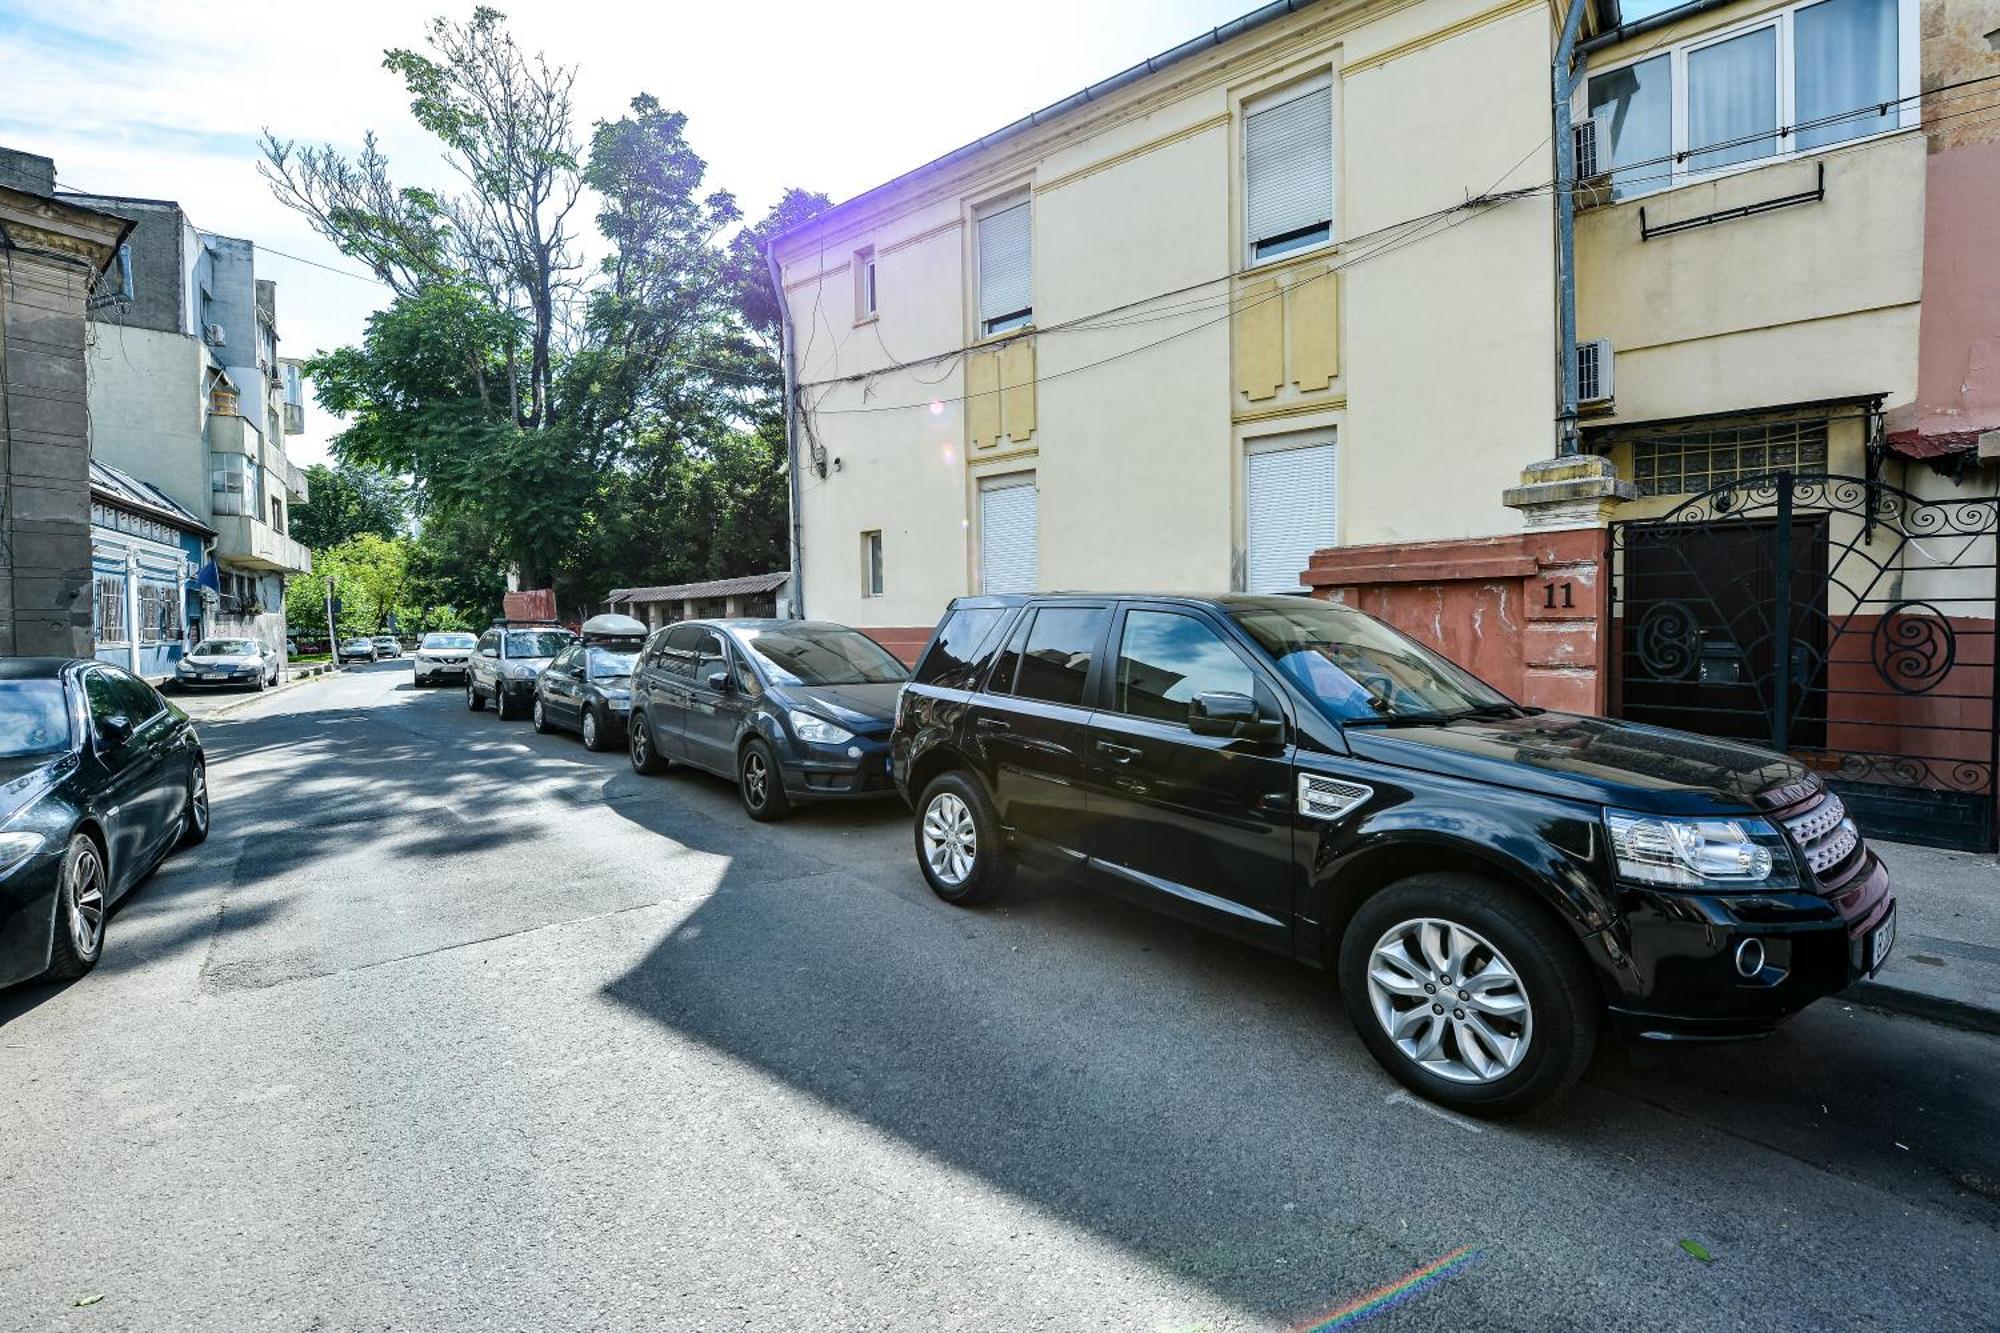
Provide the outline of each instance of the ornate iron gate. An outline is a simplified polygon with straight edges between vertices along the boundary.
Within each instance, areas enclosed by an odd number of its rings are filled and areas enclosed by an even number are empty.
[[[1660,518],[1613,523],[1610,534],[1612,711],[1624,718],[1767,745],[1799,757],[1838,790],[1864,831],[1879,837],[1990,851],[1996,841],[1996,771],[2000,771],[2000,707],[1996,707],[1995,612],[2000,586],[2000,498],[1928,500],[1875,479],[1780,472],[1733,482],[1689,499]]]

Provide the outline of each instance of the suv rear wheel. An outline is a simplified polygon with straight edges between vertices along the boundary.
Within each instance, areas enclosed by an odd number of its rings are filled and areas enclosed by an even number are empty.
[[[484,707],[484,700],[478,690],[475,680],[468,674],[466,689],[466,703],[469,711],[482,711]]]
[[[628,727],[628,751],[633,770],[642,774],[659,774],[668,771],[669,761],[658,750],[649,720],[643,710],[634,709]]]
[[[969,775],[954,771],[940,775],[926,787],[916,807],[915,842],[919,865],[932,891],[953,905],[971,905],[991,900],[1004,889],[1012,869],[1011,856],[1003,845],[996,814],[982,786]]]
[[[1428,1099],[1475,1115],[1494,1116],[1523,1112],[1560,1096],[1583,1074],[1594,1049],[1598,1018],[1596,997],[1583,963],[1561,924],[1537,903],[1510,887],[1468,875],[1437,873],[1407,878],[1368,899],[1350,922],[1340,947],[1339,983],[1349,1016],[1364,1044],[1399,1081]]]
[[[511,720],[515,714],[509,700],[504,679],[496,677],[493,696],[494,708],[497,717],[503,720]]]

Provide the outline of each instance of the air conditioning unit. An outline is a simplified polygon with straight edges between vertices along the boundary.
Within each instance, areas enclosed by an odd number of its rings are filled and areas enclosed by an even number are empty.
[[[1579,406],[1607,406],[1614,399],[1614,352],[1611,344],[1607,338],[1578,343],[1575,350],[1576,362],[1577,397]]]
[[[1600,125],[1596,119],[1587,119],[1570,126],[1573,139],[1574,174],[1577,183],[1585,183],[1602,174],[1608,165],[1608,160],[1600,167],[1600,146],[1609,147],[1600,131]]]
[[[204,340],[211,346],[221,347],[226,345],[226,336],[223,326],[216,324],[204,324],[203,329]]]

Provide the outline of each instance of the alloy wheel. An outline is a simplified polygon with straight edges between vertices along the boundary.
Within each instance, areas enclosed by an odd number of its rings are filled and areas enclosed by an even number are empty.
[[[210,817],[208,788],[206,784],[205,765],[198,763],[192,769],[190,800],[190,817],[197,832],[204,834],[207,830]]]
[[[762,809],[768,800],[769,790],[769,771],[761,751],[753,748],[745,756],[742,773],[743,790],[747,801],[754,809]]]
[[[1452,1082],[1470,1084],[1491,1083],[1519,1068],[1533,1041],[1532,1010],[1520,973],[1490,941],[1455,921],[1426,917],[1403,921],[1382,934],[1370,952],[1367,968],[1367,994],[1377,1019],[1403,1055],[1428,1072]]]
[[[598,746],[598,731],[595,711],[585,710],[582,725],[582,740],[587,749],[596,750]]]
[[[83,960],[93,959],[101,942],[105,908],[103,868],[94,844],[86,842],[69,864],[69,929],[74,953]]]
[[[971,873],[977,857],[977,834],[971,811],[963,799],[953,792],[945,791],[934,798],[925,812],[922,826],[923,852],[929,868],[938,880],[949,887],[955,887],[963,883]]]
[[[643,719],[637,719],[632,727],[629,742],[630,755],[635,768],[643,769],[649,760],[649,729]]]

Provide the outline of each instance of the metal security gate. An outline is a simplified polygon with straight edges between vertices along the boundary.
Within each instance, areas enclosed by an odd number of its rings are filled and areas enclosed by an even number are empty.
[[[1770,746],[1788,752],[1820,773],[1840,793],[1863,831],[1877,837],[1974,850],[1994,850],[1996,839],[1996,769],[2000,769],[2000,708],[1996,708],[1995,619],[2000,499],[1925,499],[1877,480],[1825,474],[1778,473],[1736,481],[1695,496],[1660,518],[1613,523],[1610,534],[1612,711],[1628,719]]]

